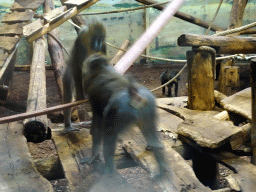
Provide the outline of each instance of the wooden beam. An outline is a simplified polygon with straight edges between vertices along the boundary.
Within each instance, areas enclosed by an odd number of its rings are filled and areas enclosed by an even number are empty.
[[[232,37],[214,36],[199,35],[189,34],[182,34],[178,39],[178,45],[181,46],[209,46],[215,48],[216,52],[220,54],[233,54],[242,53],[244,54],[255,53],[256,47],[256,38],[250,37],[240,37],[236,36]]]
[[[176,17],[183,20],[191,23],[202,27],[206,29],[208,29],[210,22],[205,21],[201,19],[195,17],[179,11],[178,11],[173,15]],[[157,2],[158,1],[150,0],[135,0],[146,5],[156,4]],[[225,30],[225,29],[218,26],[214,24],[211,26],[211,30],[214,31],[221,31]],[[162,11],[165,7],[164,5],[156,5],[152,7]]]
[[[34,50],[31,67],[30,76],[30,80],[28,97],[27,104],[27,112],[31,112],[47,108],[46,107],[46,88],[45,65],[45,55],[46,43],[44,38],[39,38],[34,45]],[[48,120],[46,114],[41,116],[35,117],[28,119],[24,120],[24,134],[28,140],[28,141],[33,142],[40,142],[45,140],[48,133]]]

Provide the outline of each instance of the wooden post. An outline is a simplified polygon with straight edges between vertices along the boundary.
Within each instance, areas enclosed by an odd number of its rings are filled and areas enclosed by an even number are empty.
[[[226,84],[226,78],[225,71],[225,67],[230,66],[232,66],[234,61],[235,60],[229,59],[225,60],[223,60],[220,65],[219,77],[218,82],[218,91],[226,95],[230,95],[231,91],[231,87],[227,87]]]
[[[45,54],[46,44],[45,39],[40,38],[35,41],[34,46],[34,52],[32,60],[30,75],[30,80],[28,97],[27,104],[27,112],[37,111],[46,108],[46,88],[45,65]],[[24,134],[29,142],[40,142],[45,140],[48,134],[48,124],[47,115],[44,115],[24,120]]]
[[[251,136],[251,144],[252,152],[251,163],[255,165],[256,165],[256,59],[252,59],[251,62],[250,66],[251,68],[251,81],[252,99],[252,119]]]
[[[229,87],[238,87],[239,85],[239,67],[237,66],[226,66],[224,70],[226,75],[226,86]]]
[[[214,73],[213,68],[214,70],[215,63],[213,63],[213,57],[212,53],[206,51],[198,50],[187,51],[188,68],[189,72],[188,83],[188,107],[189,109],[200,110],[211,110],[214,106]]]

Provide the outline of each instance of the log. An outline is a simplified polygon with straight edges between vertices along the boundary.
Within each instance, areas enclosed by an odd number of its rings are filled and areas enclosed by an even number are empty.
[[[225,59],[227,60],[222,60],[220,64],[219,78],[218,81],[218,91],[224,94],[225,95],[230,95],[231,91],[231,87],[228,87],[226,84],[227,81],[226,80],[227,76],[226,78],[225,67],[230,66],[232,66],[234,62],[234,60],[230,59]]]
[[[231,12],[229,22],[229,28],[227,29],[232,29],[242,26],[244,11],[247,4],[248,0],[233,0],[233,3]],[[237,36],[239,35],[239,31],[238,33],[235,33],[230,36]]]
[[[203,20],[187,14],[179,11],[178,11],[173,15],[176,17],[183,20],[191,23],[202,27],[206,29],[208,29],[208,28],[210,24],[209,22]],[[150,0],[135,0],[146,5],[149,5],[157,3],[156,1]],[[221,31],[225,30],[225,29],[218,26],[214,24],[212,24],[211,29],[213,31]],[[162,11],[165,7],[164,5],[156,5],[152,7]]]
[[[46,88],[45,65],[45,54],[46,44],[45,39],[41,38],[35,42],[34,47],[34,52],[32,60],[30,75],[30,80],[28,97],[27,104],[27,112],[31,112],[47,108],[46,107]],[[35,117],[28,119],[24,120],[24,134],[29,142],[40,142],[45,140],[47,136],[48,132],[48,120],[46,114],[41,116]]]
[[[130,45],[130,41],[129,40],[125,40],[121,47],[121,49],[123,49],[121,50],[120,51],[119,49],[117,53],[109,63],[111,66],[114,66],[120,59],[124,54],[125,53],[123,50],[127,50],[128,46]]]
[[[48,35],[47,34],[48,49],[50,56],[52,65],[54,72],[55,77],[57,84],[57,90],[61,101],[62,101],[63,95],[63,84],[62,80],[64,69],[65,64],[65,60],[62,48],[59,44],[52,36]],[[44,5],[44,12],[46,13],[51,11],[55,9],[54,5],[52,1],[53,0],[46,0],[45,4]],[[59,32],[58,28],[54,29],[50,32],[50,33],[54,35],[57,39],[59,36]]]
[[[209,46],[215,48],[215,49],[218,54],[233,54],[242,53],[244,54],[255,53],[256,45],[256,38],[250,37],[241,37],[235,36],[233,37],[215,36],[197,35],[191,34],[182,34],[178,39],[178,45],[181,46]]]
[[[251,137],[251,145],[253,156],[252,154],[251,163],[255,165],[256,165],[256,59],[252,59],[251,64],[250,62],[251,74],[251,93],[252,99],[251,103],[252,111],[252,120]]]
[[[213,66],[215,66],[215,63],[213,63],[213,57],[215,58],[212,54],[212,53],[204,51],[198,50],[194,50],[192,51],[187,51],[188,71],[189,71],[188,80],[188,107],[189,109],[198,110],[210,110],[214,107],[215,103],[214,102],[214,75]]]

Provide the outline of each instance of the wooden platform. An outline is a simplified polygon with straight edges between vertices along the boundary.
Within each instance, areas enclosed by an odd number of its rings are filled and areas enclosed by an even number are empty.
[[[91,137],[87,129],[83,129],[80,131],[65,135],[61,133],[61,127],[57,127],[55,132],[53,128],[52,136],[57,148],[58,152],[66,177],[69,183],[69,187],[71,191],[79,191],[83,190],[98,191],[102,190],[107,191],[106,183],[109,183],[109,186],[118,184],[118,185],[123,186],[122,191],[134,191],[133,187],[126,181],[120,177],[110,181],[103,178],[101,178],[101,172],[103,168],[103,165],[98,165],[98,167],[90,167],[87,165],[82,165],[79,163],[82,157],[90,157],[91,153],[91,146],[92,144]],[[166,149],[166,154],[170,168],[170,171],[166,180],[159,181],[158,184],[164,191],[180,191],[184,190],[193,191],[212,191],[200,183],[196,177],[190,165],[175,151],[171,147],[175,141],[162,139]],[[117,149],[117,155],[120,156],[120,149],[124,148],[134,159],[138,165],[152,173],[156,173],[157,165],[152,153],[146,150],[146,143],[138,128],[135,127],[120,136]],[[178,124],[183,120],[161,109],[158,110],[159,118],[159,131],[167,131],[174,134],[177,129]],[[117,161],[117,167],[120,167],[120,161]],[[171,121],[169,120],[175,120],[176,122]],[[129,162],[126,166],[129,167]],[[168,117],[172,116],[174,119]]]
[[[252,118],[251,110],[252,112],[251,105],[251,101],[252,103],[251,96],[251,88],[249,87],[239,92],[224,99],[220,101],[220,103],[223,107],[226,110],[235,113],[244,117],[251,120]]]
[[[53,191],[52,186],[49,181],[44,178],[36,169],[29,151],[26,140],[22,133],[23,125],[16,122],[13,123],[0,125],[0,160],[0,191],[4,192],[25,191],[36,191],[49,192]]]

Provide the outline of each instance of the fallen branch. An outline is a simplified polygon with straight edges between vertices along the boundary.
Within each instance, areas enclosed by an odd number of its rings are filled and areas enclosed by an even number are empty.
[[[0,119],[0,124],[8,123],[25,119],[42,115],[47,114],[58,111],[62,110],[78,105],[88,102],[87,98],[86,100],[78,101],[70,103],[60,105],[36,111],[24,113],[19,114],[5,117],[1,118]]]

